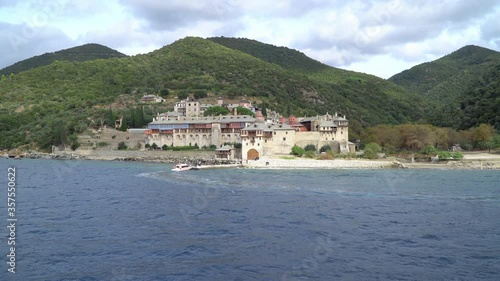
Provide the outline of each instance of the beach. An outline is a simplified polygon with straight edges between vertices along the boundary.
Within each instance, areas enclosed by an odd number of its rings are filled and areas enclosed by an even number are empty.
[[[263,157],[258,160],[250,160],[247,162],[243,163],[243,166],[249,168],[287,169],[370,169],[391,168],[399,166],[394,161],[378,160],[352,159],[352,160],[343,159],[327,160],[320,160],[305,158],[298,158],[288,159],[284,157]]]

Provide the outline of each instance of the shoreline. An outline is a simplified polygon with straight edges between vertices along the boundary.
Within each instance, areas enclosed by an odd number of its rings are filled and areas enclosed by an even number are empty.
[[[76,160],[114,161],[131,162],[162,163],[168,164],[183,163],[189,164],[197,167],[201,169],[222,168],[276,169],[414,169],[469,170],[500,169],[500,155],[485,153],[479,153],[465,154],[464,159],[456,161],[444,161],[436,163],[427,162],[407,163],[393,159],[380,159],[376,160],[360,159],[346,159],[320,160],[305,158],[300,158],[286,159],[282,156],[263,157],[256,161],[252,160],[245,161],[243,164],[241,160],[230,160],[214,159],[212,152],[206,151],[173,152],[153,151],[124,151],[94,150],[90,151],[86,150],[78,151],[69,152],[61,151],[54,153],[32,152],[27,152],[17,156],[15,159],[20,159],[24,158],[35,159]],[[4,154],[4,158],[13,158],[8,155]]]

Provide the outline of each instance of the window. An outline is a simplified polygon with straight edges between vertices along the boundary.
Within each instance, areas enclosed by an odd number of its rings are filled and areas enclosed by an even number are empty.
[[[283,137],[283,141],[286,141],[286,137]]]

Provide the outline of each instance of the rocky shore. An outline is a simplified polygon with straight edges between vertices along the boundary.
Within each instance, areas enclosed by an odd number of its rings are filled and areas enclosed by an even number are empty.
[[[146,153],[140,156],[136,155],[136,153],[118,152],[113,156],[108,153],[101,153],[85,154],[73,152],[44,153],[38,152],[28,152],[18,156],[18,158],[43,159],[70,160],[93,160],[116,161],[144,162],[159,163],[186,163],[195,166],[215,166],[241,164],[241,160],[224,160],[207,157],[204,155],[197,156],[185,155],[181,153],[177,155],[153,155]]]
[[[236,167],[278,169],[374,169],[394,168],[415,169],[471,169],[475,170],[490,169],[500,169],[500,155],[492,154],[476,154],[466,155],[463,160],[457,161],[446,161],[434,163],[427,162],[411,163],[402,162],[392,159],[369,160],[361,159],[355,159],[347,160],[343,159],[327,160],[319,160],[304,158],[287,159],[283,157],[263,157],[256,161],[252,160],[246,161],[242,163],[241,160],[227,160],[215,159],[213,152],[209,151],[144,151],[130,150],[126,151],[108,150],[78,150],[76,151],[59,151],[54,153],[28,152],[13,154],[4,154],[4,157],[17,158],[71,160],[95,160],[118,161],[150,162],[155,163],[186,163],[194,166],[211,167]]]

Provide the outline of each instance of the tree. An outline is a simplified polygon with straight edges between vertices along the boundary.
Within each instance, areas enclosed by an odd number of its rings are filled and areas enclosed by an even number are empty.
[[[490,147],[485,147],[486,145],[484,144],[487,144],[493,141],[494,134],[495,130],[494,129],[491,125],[482,123],[484,124],[479,124],[479,127],[472,129],[473,134],[472,135],[475,147],[484,148],[488,148]]]
[[[364,149],[364,157],[370,159],[376,159],[378,158],[378,154],[381,150],[381,147],[376,143],[372,142],[367,144],[366,145]]]
[[[266,117],[267,117],[267,109],[266,104],[263,103],[261,107],[261,111],[263,116]]]
[[[230,113],[230,112],[227,108],[220,106],[212,106],[205,110],[204,115],[204,116],[217,115],[226,115]]]
[[[197,91],[193,94],[195,99],[207,98],[206,97],[208,96],[206,92],[206,90],[199,90]]]
[[[170,148],[165,144],[162,146],[162,150],[166,151],[167,150]]]
[[[236,107],[237,113],[240,115],[248,115],[254,117],[255,115],[252,111],[246,108],[242,107]]]
[[[114,128],[115,124],[116,117],[114,115],[111,106],[111,104],[107,113],[105,122],[109,127]]]
[[[156,143],[153,143],[151,146],[152,149],[155,150],[159,147],[158,146]]]
[[[143,127],[145,123],[144,118],[144,116],[143,107],[141,106],[133,109],[131,109],[131,114],[133,122],[133,127],[138,128]]]
[[[189,94],[188,96],[188,93],[182,92],[180,93],[178,93],[177,96],[179,99],[183,100],[187,98],[188,98]]]
[[[159,93],[161,97],[166,98],[167,98],[169,94],[169,90],[167,89],[161,89]]]

